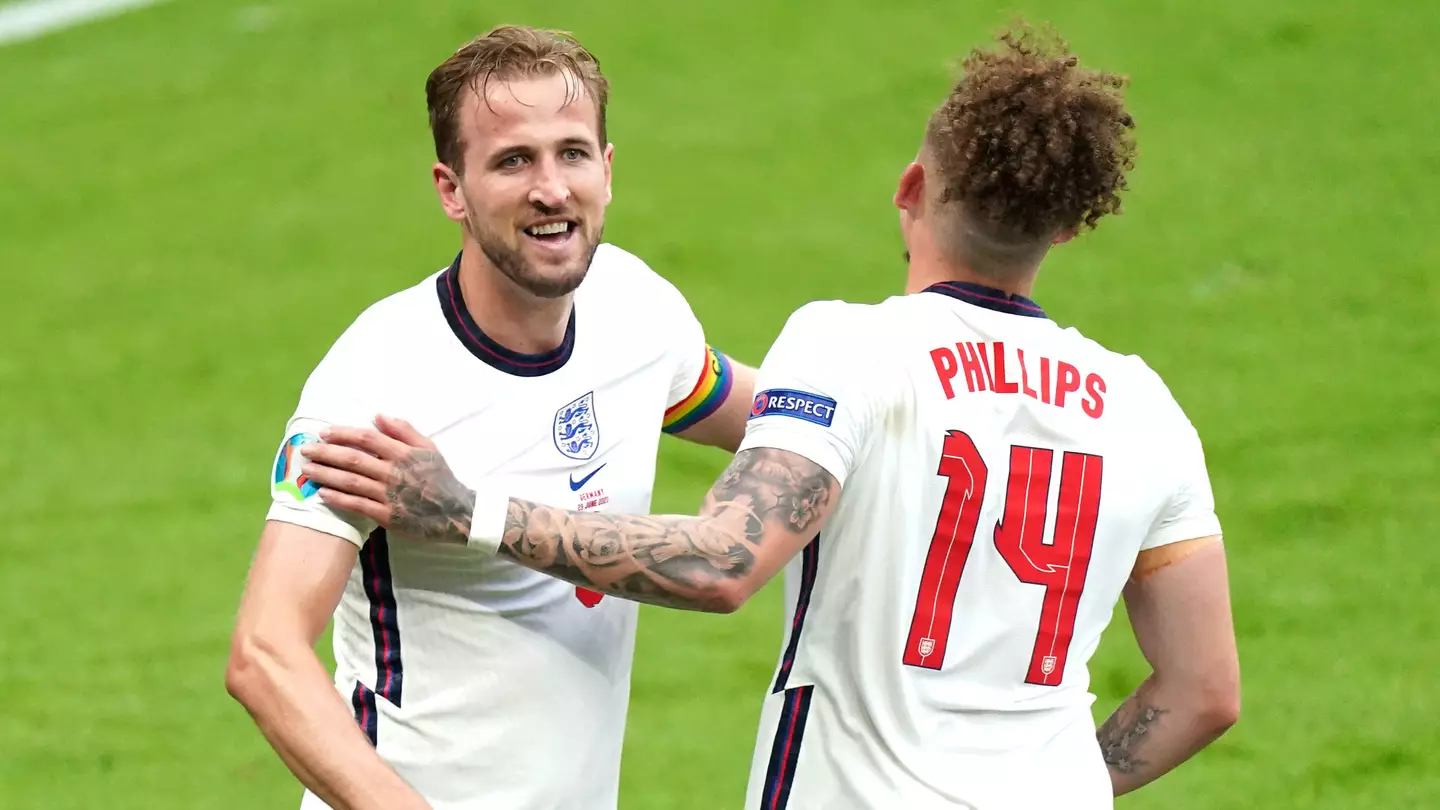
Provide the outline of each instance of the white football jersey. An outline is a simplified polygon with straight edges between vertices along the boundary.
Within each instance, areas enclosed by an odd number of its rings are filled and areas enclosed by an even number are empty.
[[[746,807],[754,810],[860,808],[1088,809],[1113,807],[1109,778],[1095,738],[1087,667],[1141,549],[1220,533],[1199,437],[1159,377],[1137,357],[1120,355],[1052,322],[1031,300],[975,284],[948,283],[872,305],[817,301],[794,313],[764,361],[743,449],[768,446],[798,453],[829,471],[843,487],[829,523],[786,570],[787,628],[783,651],[763,708]]]
[[[461,297],[456,264],[368,308],[339,338],[306,382],[276,461],[268,519],[298,524],[344,538],[360,547],[358,559],[334,616],[335,684],[381,756],[438,810],[569,808],[607,810],[615,808],[637,611],[636,603],[597,595],[500,558],[386,534],[361,517],[329,510],[316,496],[317,485],[299,476],[296,449],[328,425],[368,426],[379,412],[407,420],[436,443],[457,476],[468,484],[562,508],[649,513],[659,438],[668,409],[720,384],[701,327],[682,295],[641,261],[616,247],[601,244],[578,291],[563,345],[544,354],[516,354],[487,337],[472,319]],[[308,792],[303,807],[324,807]]]

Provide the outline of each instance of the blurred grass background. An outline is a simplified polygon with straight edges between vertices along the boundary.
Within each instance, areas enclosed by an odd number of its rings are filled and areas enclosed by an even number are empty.
[[[326,0],[269,3],[177,1],[0,48],[0,510],[11,524],[0,565],[0,808],[196,808],[296,807],[300,789],[221,684],[234,609],[264,513],[274,442],[308,371],[361,308],[449,262],[459,239],[434,200],[422,87],[426,73],[460,43],[502,21],[570,29],[599,56],[613,86],[609,125],[617,156],[606,238],[641,256],[685,291],[716,346],[756,364],[792,309],[816,297],[876,300],[899,290],[904,275],[890,194],[961,54],[1019,13],[1056,24],[1086,63],[1129,74],[1141,153],[1124,214],[1053,256],[1034,295],[1054,318],[1122,352],[1139,353],[1164,376],[1204,437],[1230,554],[1245,690],[1241,725],[1191,763],[1118,804],[1128,809],[1440,807],[1440,608],[1436,457],[1440,455],[1437,242],[1424,231],[1439,219],[1440,5],[1116,0],[952,3],[554,2],[357,4]],[[759,703],[781,639],[778,586],[730,618],[644,610],[623,773],[623,809],[740,807]],[[722,453],[664,441],[655,509],[691,510],[727,459]],[[1147,673],[1120,614],[1092,664],[1098,720]]]

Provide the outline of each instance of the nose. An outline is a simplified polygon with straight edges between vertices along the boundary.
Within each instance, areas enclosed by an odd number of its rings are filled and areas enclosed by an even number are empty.
[[[545,161],[538,167],[539,171],[528,198],[531,203],[544,208],[553,209],[561,208],[570,198],[570,191],[564,177],[553,161]]]

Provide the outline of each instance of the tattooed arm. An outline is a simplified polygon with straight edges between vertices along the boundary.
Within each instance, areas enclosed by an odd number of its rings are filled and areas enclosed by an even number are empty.
[[[1097,737],[1117,796],[1138,788],[1168,772],[1220,736],[1237,721],[1239,709],[1239,669],[1230,613],[1224,550],[1216,538],[1201,538],[1143,552],[1125,594],[1128,614],[1139,646],[1154,671],[1098,730]],[[1146,558],[1169,557],[1157,567]]]
[[[708,493],[699,516],[648,516],[569,511],[511,498],[498,552],[528,567],[590,589],[656,605],[709,612],[733,612],[808,544],[828,519],[840,490],[835,478],[818,465],[796,453],[758,447],[740,452]],[[336,427],[323,432],[324,444],[305,445],[303,472],[321,486],[320,497],[332,507],[361,514],[400,534],[446,543],[467,545],[477,494],[457,479],[433,444],[404,422],[381,417],[375,429]]]
[[[499,551],[519,563],[587,588],[646,603],[707,612],[733,612],[770,579],[814,537],[828,517],[839,492],[831,474],[804,457],[783,450],[756,448],[740,452],[708,493],[699,517],[575,513],[512,498]]]

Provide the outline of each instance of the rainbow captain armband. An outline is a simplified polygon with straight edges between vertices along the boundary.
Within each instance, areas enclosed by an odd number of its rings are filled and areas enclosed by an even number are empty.
[[[663,423],[664,432],[673,434],[685,431],[715,412],[728,396],[733,380],[730,362],[726,356],[707,345],[704,368],[696,385],[688,395],[665,412]]]

